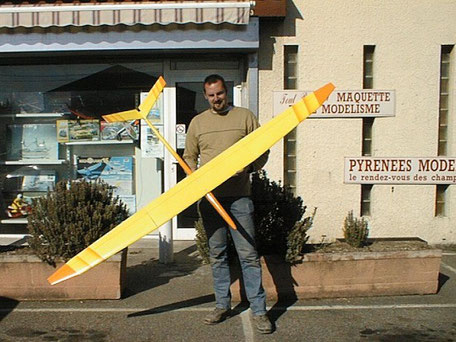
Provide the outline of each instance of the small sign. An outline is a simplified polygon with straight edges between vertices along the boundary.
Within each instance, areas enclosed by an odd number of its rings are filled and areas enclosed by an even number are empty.
[[[159,96],[156,102],[149,112],[147,116],[147,117],[151,123],[156,124],[163,124],[163,96]],[[143,103],[147,97],[147,95],[150,93],[146,92],[141,92],[140,95],[140,102]]]
[[[176,141],[177,149],[183,149],[185,148],[186,132],[186,125],[184,124],[177,124],[176,127]]]
[[[150,128],[150,127],[146,125],[141,125],[141,149],[143,158],[164,158],[164,145],[160,142],[158,138],[155,134]],[[155,126],[161,135],[163,135],[163,126]]]
[[[185,134],[186,130],[186,128],[185,124],[176,124],[176,134]]]
[[[456,184],[456,158],[415,158],[417,157],[409,158],[361,157],[345,157],[344,183],[361,184]]]
[[[362,90],[337,90],[333,91],[325,103],[313,114],[308,118],[348,118],[371,117],[386,117],[395,116],[395,90],[376,90],[364,89]],[[274,116],[279,114],[290,106],[297,102],[303,97],[312,92],[310,91],[286,90],[284,91],[274,91],[273,97],[274,105]]]

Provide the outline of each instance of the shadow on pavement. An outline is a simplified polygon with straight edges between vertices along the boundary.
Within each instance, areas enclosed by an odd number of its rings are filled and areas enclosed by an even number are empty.
[[[294,288],[296,282],[293,278],[291,270],[291,265],[282,261],[281,259],[277,259],[277,256],[264,256],[264,260],[267,268],[272,278],[277,296],[277,302],[273,305],[268,313],[268,316],[273,324],[274,325],[279,318],[287,311],[287,309],[297,302],[298,298]]]
[[[125,290],[123,294],[123,299],[168,283],[172,278],[181,277],[191,274],[201,266],[201,262],[195,252],[197,247],[193,245],[174,254],[174,262],[167,264],[160,263],[156,255],[150,257],[139,264],[127,267],[127,278]]]
[[[291,270],[292,266],[288,263],[283,262],[281,258],[275,255],[265,255],[263,258],[265,266],[263,264],[263,273],[267,272],[271,276],[275,291],[277,295],[277,301],[271,308],[267,314],[273,325],[287,310],[290,307],[297,302],[298,298],[294,288],[296,282],[293,278]],[[239,279],[240,283],[240,292],[241,302],[233,309],[234,314],[238,314],[248,308],[249,304],[246,297],[244,287],[244,282],[241,274],[239,262],[235,262],[230,265],[232,282],[233,282]],[[266,293],[267,297],[270,298],[274,297],[274,293]]]
[[[214,295],[207,295],[203,296],[186,300],[165,305],[138,312],[130,314],[126,317],[137,317],[167,312],[190,307],[208,303],[216,301]]]
[[[0,296],[0,321],[2,321],[7,315],[13,311],[18,304],[19,302],[16,300],[6,297],[4,297]]]
[[[440,272],[438,278],[438,286],[437,293],[439,293],[444,284],[450,279],[450,277]]]

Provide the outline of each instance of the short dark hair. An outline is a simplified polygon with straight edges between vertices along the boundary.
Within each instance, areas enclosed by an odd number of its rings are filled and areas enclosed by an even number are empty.
[[[205,85],[207,84],[211,84],[221,81],[225,91],[228,92],[227,87],[225,81],[223,77],[217,74],[212,74],[208,76],[207,76],[204,81],[203,88],[204,94],[205,92]]]

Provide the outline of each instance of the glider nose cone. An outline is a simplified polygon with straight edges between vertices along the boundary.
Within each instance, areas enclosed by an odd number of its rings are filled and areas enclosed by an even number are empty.
[[[322,104],[329,96],[335,88],[335,86],[331,83],[329,83],[315,91],[314,92],[315,95],[319,103]]]

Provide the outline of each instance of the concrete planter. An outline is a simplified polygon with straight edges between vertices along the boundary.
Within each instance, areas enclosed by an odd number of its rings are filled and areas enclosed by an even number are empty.
[[[34,255],[22,255],[18,254],[14,255],[0,254],[0,297],[5,297],[17,300],[70,300],[93,299],[119,299],[123,290],[125,282],[126,270],[127,250],[115,255],[106,261],[83,274],[58,284],[52,286],[47,282],[47,278],[57,269],[44,262]],[[59,263],[56,267],[60,267],[64,263]]]
[[[274,256],[262,257],[263,285],[267,293],[268,299],[274,300],[283,299],[327,298],[332,297],[378,296],[389,295],[432,294],[437,292],[440,265],[442,253],[439,249],[426,249],[422,250],[373,252],[316,253],[306,254],[302,263],[293,267]],[[232,285],[231,289],[233,300],[239,301],[245,297],[242,288],[242,280],[237,279]]]

